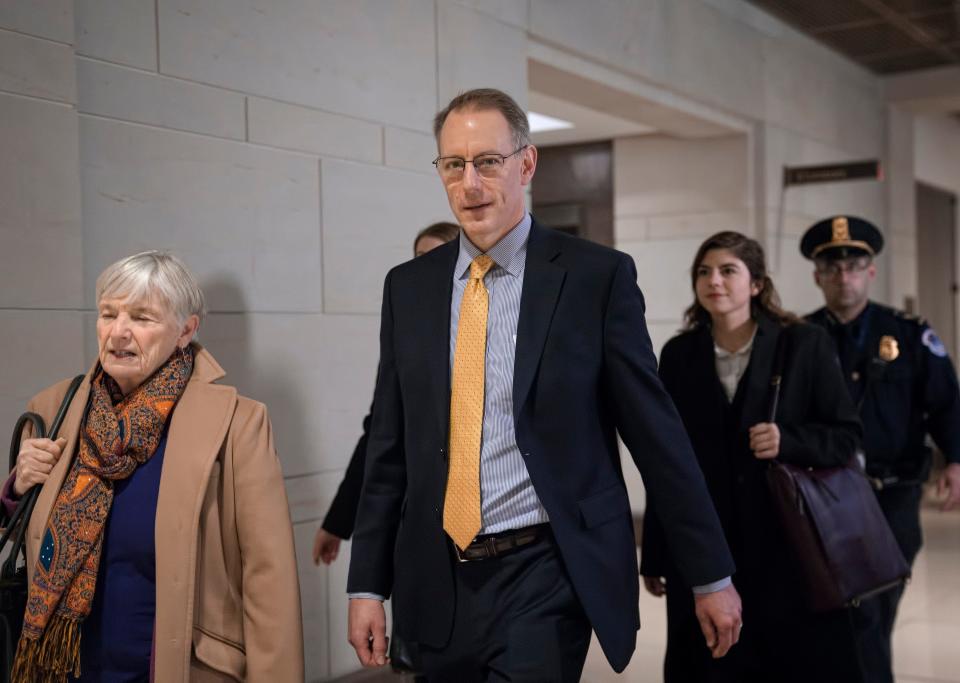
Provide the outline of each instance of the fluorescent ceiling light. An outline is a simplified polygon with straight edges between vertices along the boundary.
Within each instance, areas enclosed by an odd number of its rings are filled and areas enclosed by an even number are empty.
[[[568,121],[530,111],[528,114],[528,119],[531,133],[537,133],[558,130],[573,128],[574,124]]]

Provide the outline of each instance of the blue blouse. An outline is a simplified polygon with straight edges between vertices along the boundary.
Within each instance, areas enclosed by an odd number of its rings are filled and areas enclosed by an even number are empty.
[[[150,676],[156,603],[155,548],[155,521],[161,474],[167,438],[166,427],[154,455],[126,479],[115,482],[113,503],[106,523],[99,571],[91,613],[82,623],[81,638],[81,676],[78,680],[84,683],[120,683],[149,682]]]

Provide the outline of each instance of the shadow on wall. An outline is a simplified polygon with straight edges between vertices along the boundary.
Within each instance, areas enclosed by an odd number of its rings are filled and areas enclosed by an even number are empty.
[[[296,324],[291,318],[303,319],[313,317],[308,315],[289,316],[269,313],[252,313],[248,311],[242,284],[233,274],[221,273],[205,278],[201,283],[210,311],[199,335],[199,342],[210,351],[226,372],[223,382],[235,386],[241,394],[266,404],[272,422],[276,445],[286,476],[298,472],[290,457],[304,450],[311,441],[306,411],[315,402],[302,395],[305,387],[311,386],[307,375],[313,370],[301,366],[289,341],[293,333],[287,327]]]

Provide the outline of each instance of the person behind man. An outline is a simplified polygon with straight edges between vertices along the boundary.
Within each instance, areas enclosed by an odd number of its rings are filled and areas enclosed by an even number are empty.
[[[371,413],[363,419],[363,432],[356,445],[343,479],[322,523],[316,532],[313,549],[314,564],[330,564],[337,558],[342,540],[349,539],[353,532],[363,479],[370,426]],[[459,236],[459,225],[447,222],[437,222],[426,227],[417,234],[413,246],[414,256],[418,257]],[[400,673],[416,673],[418,669],[414,654],[395,630],[390,642],[390,662],[393,669]]]
[[[923,320],[869,300],[869,288],[876,276],[874,257],[883,249],[883,236],[872,223],[854,216],[837,216],[820,221],[806,231],[800,245],[802,254],[815,262],[814,280],[824,295],[826,306],[806,316],[809,321],[825,328],[835,341],[847,388],[858,407],[864,430],[863,442],[866,471],[875,487],[879,502],[906,559],[912,564],[922,544],[919,510],[923,484],[930,472],[931,453],[924,440],[928,433],[943,452],[948,463],[938,482],[938,493],[945,498],[943,509],[948,510],[960,505],[960,395],[956,372],[940,339]],[[862,663],[869,682],[892,682],[891,636],[902,587],[863,602],[853,613]]]
[[[491,88],[461,93],[434,118],[439,157],[434,161],[461,229],[460,239],[392,270],[385,280],[381,327],[381,357],[367,457],[367,467],[355,528],[348,586],[350,597],[349,639],[364,666],[383,665],[386,651],[382,598],[392,593],[402,635],[417,644],[428,679],[578,681],[593,628],[613,669],[623,671],[635,647],[639,585],[632,520],[617,449],[617,430],[630,450],[658,510],[684,582],[696,592],[696,611],[713,656],[723,656],[739,636],[740,600],[729,579],[735,568],[683,425],[658,378],[633,262],[627,255],[540,227],[525,210],[525,189],[533,178],[537,159],[525,113],[510,96]]]
[[[363,419],[363,432],[356,445],[343,479],[322,523],[315,536],[313,551],[313,559],[315,564],[323,563],[329,565],[337,558],[342,540],[349,539],[353,532],[363,479],[367,443],[369,436],[371,413]],[[437,222],[426,227],[418,233],[413,244],[414,256],[418,257],[449,241],[456,239],[459,235],[459,226],[449,222]]]

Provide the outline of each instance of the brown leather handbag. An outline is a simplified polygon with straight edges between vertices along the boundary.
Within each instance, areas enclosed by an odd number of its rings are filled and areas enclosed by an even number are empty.
[[[827,468],[807,468],[774,461],[767,471],[767,481],[785,533],[793,549],[806,585],[807,603],[813,612],[822,612],[858,604],[861,600],[903,584],[910,577],[910,569],[889,527],[868,479],[854,454],[847,466]],[[769,406],[769,421],[774,423],[789,341],[788,328],[781,331],[776,348]]]

